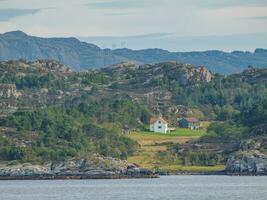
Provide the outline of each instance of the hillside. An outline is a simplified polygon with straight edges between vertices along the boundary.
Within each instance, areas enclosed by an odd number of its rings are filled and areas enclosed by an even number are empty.
[[[75,38],[42,38],[30,36],[20,31],[15,31],[2,34],[0,34],[0,59],[2,61],[24,59],[30,61],[38,59],[49,59],[56,60],[70,67],[75,70],[81,70],[102,68],[111,65],[119,63],[123,61],[131,61],[138,64],[151,64],[161,62],[172,61],[184,63],[188,63],[193,65],[200,66],[205,65],[210,71],[225,74],[239,73],[248,66],[263,67],[267,67],[267,51],[263,49],[257,49],[254,53],[237,51],[229,53],[221,51],[189,52],[171,52],[160,49],[148,49],[135,51],[130,49],[119,49],[115,50],[105,49],[101,49],[95,45],[82,42]]]
[[[129,131],[142,131],[146,129],[151,116],[161,113],[168,121],[170,126],[177,127],[177,117],[196,117],[203,121],[216,121],[208,129],[208,134],[203,134],[199,141],[190,141],[186,144],[176,143],[162,144],[166,150],[157,156],[169,156],[170,160],[179,161],[179,165],[190,166],[206,166],[225,165],[230,155],[240,150],[242,144],[249,140],[256,141],[260,140],[261,144],[265,145],[266,129],[264,118],[259,119],[260,124],[254,123],[258,117],[266,115],[259,110],[266,111],[266,105],[261,103],[266,99],[267,89],[267,69],[248,68],[241,73],[227,76],[212,73],[207,68],[173,62],[167,62],[155,64],[137,65],[128,62],[101,69],[84,72],[73,71],[58,62],[47,60],[40,60],[29,62],[18,60],[19,61],[0,62],[0,98],[2,103],[0,109],[1,113],[0,122],[0,160],[36,163],[57,162],[64,162],[69,159],[85,159],[89,155],[97,155],[122,159],[133,158],[140,147],[133,137],[126,135]],[[250,117],[245,113],[250,111],[255,118],[245,121]],[[259,138],[256,131],[263,131]],[[263,106],[255,110],[256,104]],[[251,124],[253,129],[246,130]]]
[[[7,84],[15,84],[19,101],[17,103],[21,109],[33,109],[37,107],[43,107],[48,105],[61,104],[68,102],[77,104],[81,103],[81,98],[92,101],[109,99],[112,96],[119,98],[125,97],[131,99],[136,103],[145,105],[151,112],[155,113],[160,111],[170,118],[178,114],[197,114],[199,118],[224,120],[245,106],[250,106],[254,100],[262,98],[266,92],[266,69],[247,68],[243,73],[228,76],[224,76],[212,73],[204,67],[196,67],[173,62],[160,63],[153,65],[145,65],[139,66],[132,63],[125,63],[97,70],[91,70],[87,72],[78,72],[72,71],[67,67],[57,62],[48,60],[40,60],[32,62],[21,61],[0,62],[0,69],[1,75],[0,82]]]

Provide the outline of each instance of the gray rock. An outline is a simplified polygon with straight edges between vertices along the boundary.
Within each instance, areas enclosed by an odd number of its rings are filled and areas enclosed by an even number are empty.
[[[267,156],[258,151],[254,150],[256,151],[245,151],[239,152],[229,158],[226,165],[226,170],[228,173],[247,174],[256,174],[254,175],[261,174],[267,174]]]
[[[28,163],[12,165],[4,164],[0,165],[0,176],[20,177],[31,176],[54,175],[68,176],[69,175],[105,175],[120,174],[124,174],[127,170],[128,162],[108,157],[103,157],[95,154],[86,159],[72,159],[65,161],[53,163],[49,162],[42,165],[33,165]]]

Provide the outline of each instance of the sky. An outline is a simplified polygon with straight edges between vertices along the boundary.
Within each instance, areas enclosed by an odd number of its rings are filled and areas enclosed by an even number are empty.
[[[0,0],[0,34],[9,31],[20,30],[32,35],[44,37],[77,37],[82,40],[96,44],[103,48],[131,48],[135,49],[152,48],[161,48],[173,51],[191,51],[215,49],[228,51],[237,50],[247,50],[252,51],[256,48],[267,48],[267,0]]]

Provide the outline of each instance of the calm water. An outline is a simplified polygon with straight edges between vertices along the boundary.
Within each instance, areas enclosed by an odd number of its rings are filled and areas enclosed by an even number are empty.
[[[170,176],[157,179],[121,180],[87,180],[39,181],[0,181],[0,200],[88,200],[109,200],[111,199],[118,200],[172,200],[236,200],[240,199],[245,200],[267,200],[267,177],[239,177],[217,176]]]

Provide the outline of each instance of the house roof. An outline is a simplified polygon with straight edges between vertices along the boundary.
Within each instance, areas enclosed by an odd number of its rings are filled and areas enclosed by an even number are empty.
[[[187,121],[193,123],[199,122],[199,120],[195,118],[186,118]]]
[[[150,119],[150,124],[153,124],[157,121],[161,121],[163,123],[167,124],[168,123],[164,118],[160,117],[153,117],[151,118]]]

